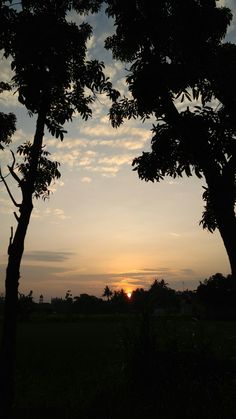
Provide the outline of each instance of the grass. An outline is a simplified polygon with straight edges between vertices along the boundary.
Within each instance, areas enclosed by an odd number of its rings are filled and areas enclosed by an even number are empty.
[[[204,321],[171,318],[153,319],[150,333],[145,337],[145,331],[140,326],[140,319],[129,317],[94,317],[80,318],[73,322],[37,321],[18,324],[17,396],[16,405],[12,417],[36,418],[48,413],[60,418],[101,419],[131,418],[142,419],[150,418],[175,419],[181,414],[183,419],[191,418],[232,419],[236,417],[236,411],[233,400],[236,388],[235,376],[236,332],[236,322]]]

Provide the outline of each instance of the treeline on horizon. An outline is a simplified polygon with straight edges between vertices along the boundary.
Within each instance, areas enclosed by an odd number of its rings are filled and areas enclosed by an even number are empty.
[[[34,315],[46,315],[52,318],[58,315],[67,316],[75,315],[98,314],[141,313],[147,312],[156,316],[171,315],[194,316],[198,319],[203,317],[217,319],[236,319],[236,309],[235,305],[236,297],[236,286],[231,275],[225,276],[221,273],[217,273],[200,283],[196,290],[189,290],[177,291],[171,288],[167,282],[163,279],[155,279],[149,289],[138,288],[134,290],[129,298],[126,292],[122,289],[113,291],[106,285],[103,292],[102,298],[84,293],[77,296],[73,296],[71,290],[66,291],[64,298],[52,298],[50,303],[44,301],[43,295],[40,295],[38,302],[34,301],[33,290],[27,295],[19,294],[18,303],[18,315],[20,320],[28,320]],[[0,298],[0,315],[3,315],[4,301],[3,294]]]

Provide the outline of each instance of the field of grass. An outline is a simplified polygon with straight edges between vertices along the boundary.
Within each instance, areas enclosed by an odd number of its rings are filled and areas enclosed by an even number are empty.
[[[24,418],[38,418],[47,413],[54,414],[56,418],[104,419],[131,418],[144,419],[148,418],[175,419],[181,414],[182,418],[232,419],[236,417],[236,407],[234,402],[236,386],[236,322],[204,321],[197,321],[189,319],[152,319],[151,329],[139,319],[125,316],[101,317],[80,317],[75,321],[32,321],[19,323],[18,333],[17,394],[16,405],[11,417],[18,417],[23,414]]]

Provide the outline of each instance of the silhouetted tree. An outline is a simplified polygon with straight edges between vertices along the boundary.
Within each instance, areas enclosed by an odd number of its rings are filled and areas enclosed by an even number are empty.
[[[168,282],[167,284],[162,278],[161,280],[155,279],[151,286],[149,290],[148,289],[149,302],[151,309],[174,309],[178,307],[178,298],[176,292],[168,286]]]
[[[75,313],[88,314],[96,314],[103,313],[105,302],[101,299],[94,296],[89,295],[86,293],[82,293],[79,297],[75,297],[74,300],[73,306],[73,310]]]
[[[114,58],[131,63],[127,83],[133,99],[123,99],[112,107],[110,115],[113,126],[118,127],[125,118],[140,117],[144,120],[152,116],[156,118],[157,124],[153,126],[152,150],[135,159],[133,165],[140,178],[149,181],[159,181],[166,176],[178,177],[195,175],[200,178],[204,177],[207,185],[202,197],[206,204],[201,223],[203,227],[212,232],[217,228],[221,235],[228,255],[233,276],[236,278],[236,222],[234,210],[236,193],[235,185],[236,163],[235,133],[236,87],[235,79],[236,63],[236,45],[222,42],[232,17],[230,10],[224,7],[216,7],[216,0],[175,0],[171,1],[142,0],[126,1],[106,0],[108,15],[115,19],[116,33],[106,39],[106,47],[112,50]],[[186,106],[183,112],[177,104],[186,99],[189,103],[192,99],[199,101],[200,106],[196,108]],[[205,106],[216,98],[218,107]]]
[[[0,111],[0,150],[4,148],[4,146],[9,144],[14,133],[16,129],[16,116],[12,113],[7,114]],[[1,25],[0,34],[1,38],[4,32],[7,37],[7,29],[9,25],[9,21],[14,14],[13,10],[5,5],[3,5],[7,2],[1,1],[0,4],[0,19]],[[0,81],[0,95],[5,91],[11,91],[11,86],[7,83]],[[0,49],[2,49],[2,44],[0,40]]]
[[[8,145],[11,141],[12,136],[14,133],[16,129],[16,116],[12,113],[7,114],[2,112],[0,112],[0,149],[3,149],[5,145]],[[6,90],[11,90],[11,87],[6,83],[0,82],[0,94],[4,92]]]
[[[107,298],[108,301],[110,301],[111,297],[112,297],[113,293],[107,285],[105,288],[102,296]]]
[[[148,303],[148,292],[146,291],[142,288],[137,288],[132,292],[131,299],[131,304],[135,311],[136,310],[140,311],[144,311],[147,309]]]
[[[217,273],[200,283],[196,290],[196,294],[197,300],[203,304],[206,308],[207,312],[211,315],[213,314],[228,315],[228,313],[235,316],[236,314],[235,306],[236,294],[236,289],[235,282],[231,275],[229,275],[226,277],[220,273]]]
[[[19,293],[18,306],[18,312],[21,320],[29,320],[34,308],[33,296],[33,292],[32,290],[26,295],[22,293]]]
[[[66,302],[70,304],[73,302],[73,298],[71,290],[67,290],[65,297]]]
[[[86,43],[92,33],[91,26],[84,22],[78,26],[67,19],[67,14],[72,8],[80,14],[91,11],[97,11],[101,1],[93,0],[86,2],[78,0],[71,1],[41,0],[23,0],[17,9],[11,7],[11,1],[0,1],[0,14],[4,16],[4,24],[0,29],[0,49],[3,49],[5,57],[11,60],[11,67],[14,72],[13,83],[18,95],[18,99],[26,108],[30,115],[36,115],[37,119],[34,138],[32,143],[28,142],[19,147],[18,152],[23,158],[23,162],[17,165],[15,155],[9,171],[22,192],[22,199],[20,203],[16,202],[2,174],[1,178],[6,186],[12,201],[19,213],[15,214],[17,225],[15,234],[12,227],[8,252],[9,256],[6,277],[5,316],[4,314],[1,372],[1,407],[9,408],[14,398],[14,382],[15,360],[17,303],[21,261],[24,250],[24,243],[33,207],[33,197],[47,197],[49,193],[48,188],[52,181],[60,176],[57,162],[48,160],[48,154],[43,145],[44,132],[47,127],[50,134],[63,141],[65,131],[63,127],[64,123],[72,120],[73,115],[76,111],[86,121],[92,114],[91,105],[95,99],[97,93],[106,93],[111,99],[115,100],[118,94],[112,89],[111,84],[103,74],[103,63],[94,60],[86,61]]]
[[[130,303],[129,299],[127,295],[123,289],[116,291],[114,291],[111,300],[111,304],[114,310],[118,312],[124,312],[128,310],[129,308]]]

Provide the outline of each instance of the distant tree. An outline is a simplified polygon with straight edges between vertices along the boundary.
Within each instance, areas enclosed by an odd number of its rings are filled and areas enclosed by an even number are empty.
[[[142,288],[137,288],[132,292],[131,301],[132,307],[136,310],[141,311],[145,311],[143,310],[147,309],[148,301],[148,292],[146,291]]]
[[[121,290],[115,291],[113,293],[111,300],[111,305],[114,310],[118,312],[124,312],[129,310],[130,306],[130,302],[128,297],[126,293],[122,288]]]
[[[235,306],[236,296],[236,287],[235,282],[231,275],[229,275],[226,277],[220,273],[216,273],[210,277],[199,284],[196,291],[196,296],[199,302],[203,303],[206,307],[210,308],[223,309],[226,311],[233,308],[236,314]]]
[[[102,296],[107,298],[108,301],[110,301],[111,297],[112,297],[113,293],[107,285],[105,288]]]
[[[105,303],[102,299],[83,293],[84,294],[80,294],[80,296],[74,298],[73,309],[75,313],[89,314],[96,314],[103,313],[103,310]]]
[[[236,173],[236,149],[235,145],[236,127],[235,121],[236,101],[236,85],[235,81],[236,63],[236,44],[222,43],[233,14],[226,7],[217,7],[215,0],[176,0],[150,1],[142,0],[126,1],[106,0],[108,15],[115,19],[116,33],[106,39],[106,47],[112,51],[114,58],[131,63],[127,80],[129,90],[132,95],[131,99],[124,99],[113,105],[110,114],[113,126],[117,127],[123,122],[124,118],[139,117],[143,120],[153,117],[157,120],[153,128],[152,150],[135,159],[133,165],[140,178],[149,181],[161,181],[165,176],[178,177],[195,175],[200,178],[204,178],[207,186],[203,194],[205,205],[201,224],[211,232],[218,228],[228,255],[232,273],[236,281],[236,220],[234,210],[236,195],[235,177]],[[200,106],[195,108],[191,104],[191,100],[198,100]],[[182,109],[178,104],[188,101]],[[217,102],[217,106],[213,107],[212,101]]]
[[[178,304],[178,298],[176,292],[168,286],[168,282],[167,284],[162,278],[161,280],[155,279],[150,288],[148,291],[149,301],[150,307],[153,309],[159,309],[157,308],[166,309],[173,309],[177,308]]]
[[[39,304],[43,304],[44,300],[44,298],[42,294],[39,296]]]
[[[20,317],[21,320],[29,320],[34,308],[33,296],[33,292],[32,290],[26,295],[22,293],[19,293],[18,306],[18,313]]]
[[[73,302],[73,298],[71,290],[67,290],[65,297],[65,301],[70,304]]]
[[[54,313],[58,313],[63,311],[62,307],[64,306],[64,300],[62,298],[54,297],[56,298],[51,298],[51,304],[52,310]]]
[[[17,92],[19,101],[24,105],[31,116],[35,115],[37,119],[35,133],[33,141],[22,144],[18,149],[18,154],[24,159],[20,164],[16,163],[16,156],[12,155],[13,159],[12,164],[8,166],[9,172],[22,194],[21,202],[16,201],[6,182],[5,176],[1,173],[1,179],[5,184],[11,200],[16,208],[15,216],[17,223],[15,234],[12,227],[8,253],[8,262],[6,276],[6,291],[2,346],[2,358],[0,375],[0,401],[3,409],[9,409],[14,399],[14,385],[18,286],[20,275],[20,269],[25,239],[33,208],[33,198],[47,198],[49,194],[48,187],[52,181],[60,176],[57,162],[49,160],[49,154],[44,147],[44,133],[46,128],[52,136],[62,141],[65,133],[62,125],[71,120],[76,111],[86,121],[92,114],[91,105],[94,101],[98,93],[104,93],[115,101],[119,94],[113,90],[111,84],[103,73],[104,64],[95,60],[86,61],[86,48],[87,42],[92,33],[91,26],[84,22],[78,26],[67,18],[68,13],[73,9],[80,14],[97,11],[101,2],[97,0],[82,1],[32,0],[22,0],[17,8],[11,7],[11,1],[0,1],[0,15],[4,17],[4,24],[0,28],[0,48],[11,62],[11,67],[15,74],[12,81]]]

